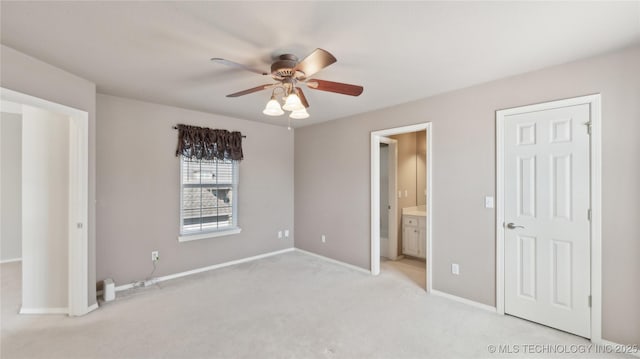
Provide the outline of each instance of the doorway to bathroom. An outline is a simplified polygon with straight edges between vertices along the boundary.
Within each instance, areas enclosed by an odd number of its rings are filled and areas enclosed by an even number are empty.
[[[371,132],[371,273],[378,276],[382,268],[402,275],[430,293],[431,287],[431,235],[432,231],[431,220],[431,138],[432,134],[431,122]]]

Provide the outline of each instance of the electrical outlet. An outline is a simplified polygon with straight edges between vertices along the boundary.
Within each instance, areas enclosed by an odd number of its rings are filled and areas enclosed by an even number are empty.
[[[322,235],[321,238],[322,243],[326,243],[326,236],[324,235]]]
[[[452,263],[451,266],[451,270],[452,274],[457,275],[461,274],[460,273],[459,268],[459,264],[455,263]]]
[[[157,251],[152,251],[151,256],[152,261],[155,262],[159,260],[159,252]]]
[[[284,232],[285,239],[286,238],[290,237],[289,236],[289,231],[287,228]]]
[[[283,237],[283,233],[280,229],[277,234],[279,239],[282,239]]]

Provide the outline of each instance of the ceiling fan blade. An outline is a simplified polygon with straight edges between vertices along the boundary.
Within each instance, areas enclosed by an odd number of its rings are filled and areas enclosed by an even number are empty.
[[[212,58],[211,61],[224,65],[237,68],[256,73],[262,75],[268,75],[268,73],[264,71],[252,68],[252,67],[221,58]]]
[[[320,48],[318,48],[310,54],[297,64],[293,71],[300,71],[304,73],[304,77],[306,78],[310,77],[319,71],[337,61],[335,57],[327,51]]]
[[[228,97],[237,97],[245,95],[264,90],[270,88],[275,85],[271,84],[264,84],[266,85],[262,85],[249,89],[234,93],[225,96]]]
[[[305,108],[309,108],[309,104],[301,88],[297,87],[295,87],[295,91]]]
[[[306,82],[307,86],[312,89],[337,93],[354,96],[359,96],[363,91],[363,87],[361,86],[342,83],[323,80],[314,79]]]

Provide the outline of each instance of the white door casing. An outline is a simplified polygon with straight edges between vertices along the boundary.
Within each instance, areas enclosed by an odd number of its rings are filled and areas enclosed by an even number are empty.
[[[591,302],[590,183],[590,149],[589,128],[591,116],[591,105],[586,103],[504,115],[503,143],[504,149],[504,226],[511,223],[514,228],[504,227],[504,312],[585,337],[591,337]]]
[[[380,155],[379,147],[384,137],[405,133],[426,130],[427,156],[426,176],[427,180],[427,200],[426,207],[427,211],[426,222],[426,232],[420,240],[424,241],[424,245],[427,257],[426,262],[426,292],[432,292],[432,273],[431,266],[433,254],[432,245],[432,202],[433,183],[432,178],[433,158],[433,127],[431,122],[417,124],[375,131],[371,132],[370,152],[371,156],[371,208],[371,236],[370,240],[371,246],[371,273],[377,276],[380,272],[380,215],[379,211],[380,199],[379,193],[380,189],[379,177],[380,173],[379,163]]]

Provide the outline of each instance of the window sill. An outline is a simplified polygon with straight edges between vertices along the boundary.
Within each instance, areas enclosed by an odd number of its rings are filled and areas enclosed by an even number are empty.
[[[230,235],[237,234],[241,232],[241,228],[237,227],[231,228],[226,230],[211,232],[196,234],[190,234],[182,235],[178,236],[178,242],[185,242],[204,239],[208,239],[218,237]]]

